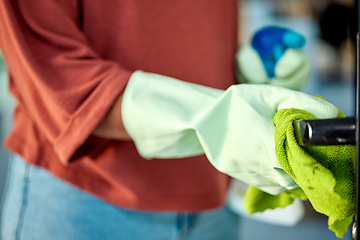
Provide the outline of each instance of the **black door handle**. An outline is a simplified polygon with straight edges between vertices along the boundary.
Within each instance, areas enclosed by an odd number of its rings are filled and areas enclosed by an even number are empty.
[[[325,119],[309,120],[297,120],[294,127],[298,143],[303,146],[310,145],[343,145],[347,144],[356,145],[356,121],[355,117],[350,117],[348,118]]]

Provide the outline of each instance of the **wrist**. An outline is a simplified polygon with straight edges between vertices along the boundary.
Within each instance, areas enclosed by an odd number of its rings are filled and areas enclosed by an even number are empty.
[[[114,103],[102,120],[96,127],[93,131],[92,134],[98,137],[100,137],[110,139],[125,140],[129,140],[131,139],[123,125],[121,113],[121,105],[123,97],[123,94],[121,94]]]

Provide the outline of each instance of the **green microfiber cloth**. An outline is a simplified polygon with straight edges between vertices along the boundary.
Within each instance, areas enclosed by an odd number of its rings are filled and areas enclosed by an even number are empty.
[[[348,145],[320,146],[310,146],[302,147],[298,145],[295,135],[293,121],[301,119],[317,119],[314,115],[303,110],[295,109],[282,109],[277,112],[274,118],[275,130],[275,149],[278,160],[280,164],[287,173],[293,177],[299,188],[288,190],[276,196],[268,194],[254,187],[250,186],[245,194],[244,207],[249,213],[261,212],[267,209],[273,209],[277,207],[284,207],[292,203],[296,198],[300,198],[304,200],[308,199],[316,211],[328,216],[328,223],[329,229],[335,232],[336,236],[342,238],[347,231],[349,226],[352,222],[356,212],[355,180],[356,162],[356,146]],[[338,117],[345,117],[341,112]]]

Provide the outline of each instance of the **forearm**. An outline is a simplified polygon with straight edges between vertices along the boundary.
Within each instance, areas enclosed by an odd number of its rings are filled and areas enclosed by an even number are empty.
[[[282,191],[296,187],[295,181],[282,168],[278,162],[275,153],[274,132],[275,128],[273,120],[275,114],[279,109],[294,108],[305,110],[311,113],[318,118],[332,118],[338,116],[338,111],[336,107],[325,101],[303,93],[279,87],[262,84],[240,84],[229,87],[226,91],[203,86],[152,73],[136,71],[131,77],[127,84],[122,105],[122,118],[127,131],[134,141],[140,155],[147,159],[163,159],[188,157],[205,154],[212,165],[217,169],[222,172],[256,187],[271,194],[278,194]]]

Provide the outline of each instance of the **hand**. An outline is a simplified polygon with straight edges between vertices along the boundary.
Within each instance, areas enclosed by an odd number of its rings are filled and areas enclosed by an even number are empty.
[[[278,27],[266,27],[256,32],[253,38],[251,45],[243,45],[239,50],[236,57],[238,66],[238,79],[240,83],[272,84],[295,90],[299,90],[307,83],[311,69],[310,62],[302,48],[305,44],[305,38],[301,35],[291,30]]]
[[[281,167],[276,158],[274,135],[275,127],[273,121],[275,114],[279,109],[288,108],[297,108],[310,112],[318,118],[333,118],[338,116],[338,109],[330,103],[307,94],[280,87],[268,85],[244,84],[233,85],[225,91],[186,82],[160,75],[137,71],[132,76],[125,90],[122,105],[122,115],[125,128],[134,141],[138,151],[144,158],[176,158],[187,157],[205,153],[211,164],[220,171],[269,193],[277,194],[285,190],[297,187],[294,181]]]
[[[284,54],[286,50],[290,48],[295,49],[300,49],[304,47],[306,41],[304,36],[296,32],[289,29],[279,27],[269,26],[270,27],[265,27],[255,33],[253,37],[251,45],[258,53],[264,65],[267,74],[269,78],[275,78],[275,67],[277,63],[281,58]]]

